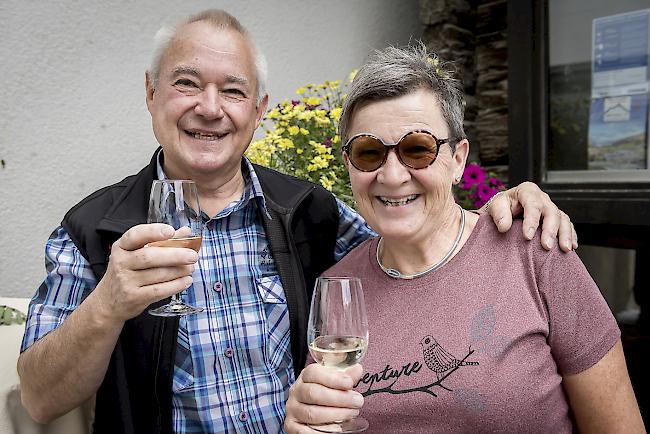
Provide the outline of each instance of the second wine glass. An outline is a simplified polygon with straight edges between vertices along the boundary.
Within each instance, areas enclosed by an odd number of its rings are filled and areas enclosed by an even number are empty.
[[[368,324],[364,298],[360,279],[351,277],[319,277],[316,282],[312,298],[308,330],[308,343],[310,353],[316,362],[324,366],[334,369],[343,370],[361,361],[366,352],[368,343]],[[333,424],[311,426],[312,429],[322,432],[355,433],[365,431],[368,427],[368,422],[360,417],[349,420],[337,422]]]
[[[164,223],[173,227],[175,231],[174,237],[166,240],[149,243],[148,247],[180,247],[193,249],[198,253],[201,246],[203,225],[196,184],[189,180],[154,180],[150,196],[147,223]],[[174,294],[169,303],[154,309],[149,310],[150,314],[157,316],[178,316],[197,313],[203,311],[202,308],[191,306],[180,300],[179,294]]]

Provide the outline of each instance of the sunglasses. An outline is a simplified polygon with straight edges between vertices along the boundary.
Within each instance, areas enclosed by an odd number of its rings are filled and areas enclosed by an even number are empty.
[[[368,133],[360,133],[350,138],[343,147],[343,151],[347,153],[350,161],[355,168],[361,171],[370,172],[377,170],[386,162],[388,154],[391,148],[395,148],[396,154],[399,160],[404,166],[414,169],[422,169],[431,165],[436,159],[439,147],[454,140],[450,138],[446,139],[438,139],[432,133],[422,130],[417,130],[406,133],[395,144],[387,144],[383,140]]]

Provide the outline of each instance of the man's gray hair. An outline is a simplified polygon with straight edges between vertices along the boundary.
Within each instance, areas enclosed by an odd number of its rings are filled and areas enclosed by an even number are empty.
[[[183,26],[196,22],[205,22],[219,29],[226,29],[233,30],[241,34],[249,43],[253,53],[256,71],[257,89],[257,103],[259,104],[262,99],[266,94],[268,67],[266,59],[264,55],[258,48],[247,29],[233,16],[224,10],[216,9],[209,9],[183,19],[179,22],[172,26],[164,26],[158,31],[154,37],[154,44],[149,71],[151,78],[152,87],[155,89],[158,83],[162,58],[177,32]]]
[[[454,78],[454,72],[449,63],[443,63],[435,53],[430,53],[422,42],[414,42],[403,48],[391,46],[382,50],[376,50],[370,58],[359,70],[350,86],[349,92],[343,104],[341,117],[339,123],[339,132],[343,143],[348,139],[348,129],[355,107],[361,102],[387,99],[402,96],[422,88],[431,90],[440,105],[442,114],[449,128],[449,136],[455,140],[451,145],[453,152],[457,141],[465,137],[463,126],[464,107],[462,87],[460,81]]]

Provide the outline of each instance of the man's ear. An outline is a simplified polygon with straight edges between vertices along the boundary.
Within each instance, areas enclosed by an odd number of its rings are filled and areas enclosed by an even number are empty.
[[[149,71],[145,71],[145,81],[146,99],[146,103],[149,111],[151,112],[152,108],[153,100],[155,89],[154,89],[152,80],[151,75]]]
[[[261,122],[262,118],[267,110],[269,97],[268,94],[265,94],[261,101],[258,104],[256,108],[256,119],[255,128],[257,129],[259,126]]]

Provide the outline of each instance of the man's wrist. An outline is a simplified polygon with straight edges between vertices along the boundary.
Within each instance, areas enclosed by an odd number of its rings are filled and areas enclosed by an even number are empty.
[[[101,285],[101,281],[97,286],[84,301],[80,306],[81,310],[86,312],[90,321],[90,327],[96,327],[99,331],[121,330],[125,321],[121,316],[116,316],[114,313],[100,295],[102,290]]]

